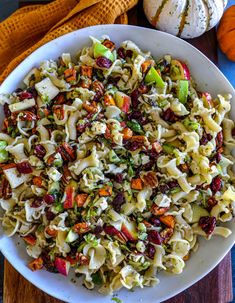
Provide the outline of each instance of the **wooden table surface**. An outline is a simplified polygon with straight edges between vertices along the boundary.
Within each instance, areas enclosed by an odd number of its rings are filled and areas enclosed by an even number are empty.
[[[203,279],[177,296],[165,302],[166,303],[222,303],[231,302],[233,298],[232,291],[231,253],[229,253],[219,265],[208,275]],[[11,265],[5,260],[4,281],[4,303],[60,303],[61,301],[55,299],[36,288],[15,271]],[[196,39],[190,40],[189,42],[198,48],[214,62],[217,63],[217,45],[215,33],[215,29]],[[139,1],[138,6],[133,9],[128,13],[129,19],[129,23],[140,26],[151,27],[144,16],[142,8],[142,1]],[[16,8],[17,4],[16,0],[0,0],[0,13],[1,11],[1,2],[3,1],[5,8],[9,7],[13,10]],[[32,3],[40,3],[50,2],[47,0],[41,1],[25,0],[23,1],[19,1],[21,6]]]

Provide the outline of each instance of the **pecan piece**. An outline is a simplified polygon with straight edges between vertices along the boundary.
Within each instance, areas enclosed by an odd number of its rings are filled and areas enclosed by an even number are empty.
[[[68,184],[72,177],[71,174],[70,170],[69,170],[67,165],[64,165],[63,168],[63,172],[62,179],[61,179],[63,183],[64,184]]]
[[[81,79],[81,82],[80,80],[79,84],[82,88],[86,88],[89,89],[90,88],[92,83],[91,79],[87,78],[85,79]]]
[[[81,66],[80,68],[80,72],[81,76],[87,77],[87,78],[91,79],[93,74],[93,67],[89,66]]]
[[[66,70],[65,69],[64,74],[65,80],[68,82],[76,81],[76,70],[74,68],[70,68]]]
[[[169,241],[173,234],[173,230],[174,232],[173,228],[170,228],[168,227],[166,228],[160,232],[160,235],[163,240],[163,243],[167,243]]]
[[[76,160],[76,153],[75,151],[68,143],[64,142],[58,149],[58,151],[61,155],[63,160],[66,161],[71,162]]]
[[[43,259],[40,257],[36,259],[29,263],[28,265],[31,270],[34,271],[42,269],[43,265]]]
[[[155,216],[159,216],[165,214],[169,209],[169,207],[160,207],[155,204],[153,204],[151,208],[151,213],[155,215]]]
[[[94,101],[98,101],[104,94],[104,87],[103,83],[97,80],[95,80],[92,85],[93,90],[97,93],[96,94],[94,97]]]
[[[158,185],[158,180],[157,176],[155,172],[148,172],[148,173],[142,176],[141,178],[145,186],[150,186],[152,188],[156,188]]]
[[[115,43],[110,40],[106,39],[102,42],[103,45],[108,48],[112,51],[115,49]]]
[[[60,93],[56,96],[54,104],[57,105],[63,105],[66,101],[65,95],[62,93]]]
[[[22,121],[35,121],[37,120],[37,116],[33,113],[29,111],[25,111],[23,112],[19,115],[19,119]]]
[[[75,232],[79,234],[83,234],[89,231],[90,229],[89,225],[87,224],[89,223],[83,222],[75,224],[73,228]]]
[[[64,118],[64,109],[63,105],[56,105],[54,106],[53,107],[53,112],[56,116],[58,120],[63,120]]]
[[[81,253],[79,253],[78,256],[79,263],[82,265],[88,265],[90,260],[88,260],[90,259]]]
[[[89,102],[84,102],[83,104],[83,108],[89,113],[96,113],[98,111],[96,102],[92,102],[92,104],[87,103]]]
[[[12,190],[10,186],[10,184],[6,178],[3,178],[3,179],[0,186],[0,197],[1,197],[6,200],[11,198],[12,194]]]
[[[216,197],[211,196],[213,197],[210,197],[207,201],[208,206],[211,208],[217,204],[219,202],[214,198]]]

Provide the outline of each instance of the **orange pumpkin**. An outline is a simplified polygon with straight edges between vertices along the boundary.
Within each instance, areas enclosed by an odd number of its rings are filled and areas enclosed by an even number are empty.
[[[220,47],[222,51],[230,60],[235,61],[235,5],[233,5],[225,12],[223,16],[219,25],[217,33],[217,37]]]

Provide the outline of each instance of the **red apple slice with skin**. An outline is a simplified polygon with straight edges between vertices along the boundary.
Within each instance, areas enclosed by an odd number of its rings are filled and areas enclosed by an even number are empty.
[[[214,107],[214,106],[211,94],[207,92],[203,92],[198,95],[202,94],[201,95],[201,97],[203,101],[205,107],[210,109]]]
[[[119,240],[123,243],[125,244],[127,241],[128,240],[125,235],[114,227],[112,226],[105,226],[104,229],[105,233],[111,236],[112,236],[118,240]]]
[[[68,276],[69,271],[70,267],[70,262],[64,259],[57,257],[55,259],[55,266],[56,268],[59,272],[60,273],[65,276]]]
[[[183,62],[175,59],[171,61],[171,72],[170,72],[172,80],[190,80],[190,72],[187,65]]]
[[[66,186],[64,196],[62,200],[63,205],[65,209],[69,209],[74,207],[75,199],[75,192],[77,187],[77,183],[74,181],[72,181]]]
[[[131,103],[131,98],[129,96],[122,92],[117,91],[115,94],[115,100],[117,105],[123,112],[127,113],[129,111]]]
[[[122,224],[121,232],[122,230],[122,232],[126,237],[129,241],[133,241],[133,242],[138,240],[138,235],[136,227],[136,224],[134,222],[125,220]]]

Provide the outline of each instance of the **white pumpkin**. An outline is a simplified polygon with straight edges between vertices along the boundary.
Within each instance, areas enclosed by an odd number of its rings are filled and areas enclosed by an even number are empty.
[[[219,21],[222,16],[224,8],[227,4],[228,0],[144,0],[144,10],[147,17],[149,21],[152,25],[158,29],[172,34],[184,38],[191,38],[196,37],[201,35],[215,26]]]

